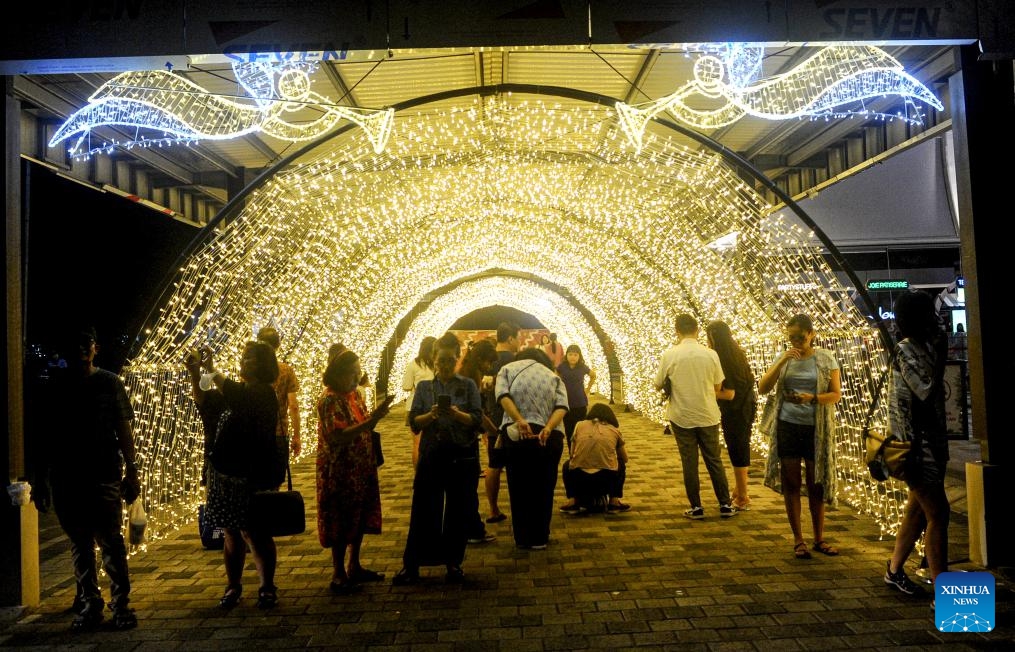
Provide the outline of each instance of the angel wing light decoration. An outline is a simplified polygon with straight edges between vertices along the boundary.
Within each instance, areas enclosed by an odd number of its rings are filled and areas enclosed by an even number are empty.
[[[943,105],[926,86],[906,72],[899,62],[879,47],[863,45],[826,46],[791,70],[768,79],[758,81],[765,48],[751,44],[701,44],[697,49],[704,52],[694,63],[693,79],[669,95],[654,101],[636,105],[619,102],[615,105],[621,127],[636,150],[640,150],[647,121],[665,111],[678,120],[696,128],[709,130],[733,123],[746,115],[775,120],[805,117],[843,117],[855,114],[905,120],[920,124],[923,116],[916,108],[916,100],[941,110]],[[867,106],[869,100],[890,95],[900,96],[914,110],[892,115],[880,113]]]
[[[75,156],[86,156],[115,147],[227,139],[258,131],[286,141],[308,141],[328,131],[344,118],[363,128],[376,153],[383,151],[390,135],[394,109],[370,110],[335,105],[330,99],[311,90],[310,77],[317,63],[236,63],[232,67],[238,83],[249,96],[236,98],[215,94],[171,71],[138,71],[121,73],[104,84],[90,97],[87,105],[69,117],[48,143],[51,147],[66,139],[78,137],[68,151]],[[103,126],[133,127],[137,136],[126,141],[92,145],[91,138],[94,128]],[[292,121],[293,113],[312,106],[321,113],[311,121]]]

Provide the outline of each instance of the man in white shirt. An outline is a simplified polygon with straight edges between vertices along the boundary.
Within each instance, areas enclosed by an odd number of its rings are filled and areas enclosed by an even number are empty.
[[[678,446],[683,471],[685,491],[691,507],[683,513],[685,517],[697,520],[704,518],[704,510],[701,505],[698,466],[699,450],[705,463],[718,502],[720,517],[732,517],[737,513],[731,502],[719,441],[720,412],[716,396],[722,392],[723,371],[717,353],[698,342],[699,323],[691,314],[677,315],[675,322],[679,342],[664,352],[654,383],[656,389],[663,389],[666,378],[670,378],[671,390],[667,404],[667,417]]]

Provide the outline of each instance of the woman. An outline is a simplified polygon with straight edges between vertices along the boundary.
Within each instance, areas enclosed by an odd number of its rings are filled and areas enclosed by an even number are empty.
[[[325,390],[317,401],[318,427],[318,447],[316,465],[318,516],[318,536],[322,547],[331,549],[333,570],[329,587],[332,593],[343,596],[359,589],[359,583],[382,580],[383,574],[364,568],[359,560],[364,534],[380,534],[382,521],[378,475],[371,434],[377,424],[387,413],[392,397],[390,396],[372,412],[368,411],[357,389],[362,372],[358,356],[347,349],[329,363],[323,376]],[[348,551],[348,563],[344,560]]]
[[[804,464],[807,495],[814,537],[812,550],[832,557],[839,552],[825,541],[823,532],[825,504],[835,505],[836,499],[835,444],[835,419],[834,406],[841,398],[840,370],[838,362],[831,351],[813,347],[815,334],[811,317],[798,313],[789,319],[786,326],[786,334],[791,346],[782,353],[759,381],[759,391],[764,395],[776,389],[775,395],[767,401],[760,426],[769,438],[770,444],[764,484],[783,494],[785,507],[794,538],[794,554],[797,559],[810,559],[811,555],[803,538],[801,522],[801,460]]]
[[[252,551],[260,582],[257,604],[258,608],[269,608],[277,605],[277,588],[274,584],[277,553],[273,538],[268,534],[250,529],[248,515],[251,496],[255,491],[278,488],[281,478],[273,477],[278,449],[274,441],[279,410],[273,384],[279,372],[273,348],[264,342],[251,341],[245,344],[240,364],[241,383],[234,381],[215,371],[211,351],[206,348],[203,362],[212,382],[221,390],[225,405],[211,452],[208,476],[206,519],[210,527],[224,528],[224,560],[228,586],[219,603],[224,608],[232,608],[239,602],[242,592],[242,577],[247,547]]]
[[[899,339],[891,369],[891,382],[888,387],[889,414],[888,433],[897,438],[913,443],[905,471],[905,481],[909,489],[907,501],[884,579],[885,583],[907,594],[923,593],[923,589],[910,580],[904,570],[904,565],[925,527],[924,551],[932,581],[947,569],[947,552],[950,505],[944,487],[945,472],[949,456],[944,407],[943,376],[947,352],[947,340],[939,324],[933,298],[924,292],[909,292],[900,296],[894,307],[897,331]]]
[[[402,389],[407,392],[406,407],[406,423],[412,432],[411,422],[409,424],[409,411],[412,405],[414,391],[419,382],[423,380],[431,380],[434,375],[433,355],[436,338],[432,336],[425,336],[421,342],[416,357],[407,365],[402,378]],[[416,465],[418,461],[418,448],[413,449],[413,464]]]
[[[628,458],[627,450],[619,429],[619,421],[610,407],[604,403],[598,403],[589,409],[587,419],[580,421],[574,431],[573,448],[570,459],[564,462],[562,473],[568,502],[559,509],[564,513],[577,513],[591,508],[600,496],[609,496],[605,507],[608,511],[624,512],[630,509],[629,505],[621,502]]]
[[[482,419],[479,389],[473,381],[455,372],[460,354],[460,343],[453,333],[447,332],[436,342],[434,360],[435,374],[433,379],[421,381],[416,388],[410,413],[410,422],[416,435],[419,454],[413,486],[409,529],[403,556],[403,566],[393,579],[393,584],[397,586],[419,583],[421,565],[445,564],[447,583],[462,583],[465,577],[461,565],[464,559],[469,524],[478,514],[477,482],[478,460],[476,442]]]
[[[516,545],[522,549],[541,550],[547,547],[553,507],[553,498],[564,441],[562,421],[568,410],[567,394],[560,377],[554,373],[552,363],[542,350],[531,348],[518,352],[514,361],[502,366],[496,378],[495,395],[505,411],[500,430],[507,449],[506,461],[508,490],[514,526],[513,531]]]
[[[558,342],[556,333],[550,333],[548,337],[544,336],[542,340],[542,349],[547,355],[551,362],[552,368],[555,369],[564,361],[564,350],[561,344]]]
[[[491,373],[498,360],[498,356],[494,338],[486,338],[474,343],[470,342],[468,349],[459,366],[458,373],[463,376],[472,380],[480,390],[480,396],[482,412],[481,441],[485,449],[491,440],[497,436],[497,429],[489,415],[489,407],[484,404],[483,379]],[[475,515],[469,527],[468,543],[473,544],[488,543],[495,540],[497,536],[487,533],[484,521],[479,512],[478,493],[475,497]],[[477,477],[481,475],[479,454],[480,450],[480,440],[476,440]],[[473,503],[470,493],[470,503]]]
[[[596,378],[596,374],[585,362],[580,347],[574,343],[566,348],[565,360],[556,367],[557,374],[563,379],[567,394],[569,409],[564,418],[565,435],[569,452],[571,450],[572,438],[576,424],[586,418],[591,390]],[[587,375],[588,379],[587,385],[583,381]]]
[[[721,320],[712,321],[705,329],[709,345],[718,354],[725,378],[722,384],[722,391],[717,397],[721,415],[722,430],[735,478],[735,488],[732,495],[733,506],[740,511],[749,511],[751,501],[748,490],[748,469],[750,465],[750,438],[757,407],[754,375],[744,351],[733,338],[729,326]]]

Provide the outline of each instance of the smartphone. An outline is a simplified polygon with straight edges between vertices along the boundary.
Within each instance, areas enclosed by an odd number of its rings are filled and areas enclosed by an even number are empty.
[[[448,411],[451,406],[451,396],[447,394],[442,394],[437,396],[437,406],[440,411]]]

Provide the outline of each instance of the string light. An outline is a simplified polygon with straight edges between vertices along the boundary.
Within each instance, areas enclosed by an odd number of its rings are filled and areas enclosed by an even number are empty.
[[[621,126],[633,146],[640,149],[646,124],[664,110],[681,122],[704,130],[712,130],[732,123],[747,115],[773,120],[783,120],[803,117],[844,118],[852,115],[896,119],[920,125],[923,118],[914,100],[918,100],[942,111],[943,105],[924,85],[904,70],[901,64],[882,49],[867,45],[838,45],[823,48],[791,70],[768,79],[758,81],[764,54],[764,46],[741,43],[725,44],[698,44],[685,47],[704,53],[696,59],[693,70],[694,78],[669,95],[654,101],[636,105],[617,102],[616,108]],[[886,114],[871,109],[866,101],[891,95],[900,96],[904,101],[908,111]]]
[[[394,110],[369,110],[336,105],[328,98],[311,90],[310,76],[318,64],[303,62],[271,63],[264,62],[246,63],[233,62],[233,69],[237,82],[249,95],[237,99],[215,94],[171,71],[136,71],[121,73],[102,85],[83,108],[71,115],[50,140],[49,147],[76,135],[77,139],[68,151],[72,156],[85,158],[98,153],[109,153],[116,147],[150,146],[178,143],[190,144],[197,141],[230,139],[257,131],[279,139],[294,142],[312,140],[331,130],[342,118],[355,123],[364,130],[376,153],[383,151],[391,130]],[[107,141],[92,145],[92,130],[102,126],[134,127],[138,134],[132,139]],[[319,115],[310,119],[303,115],[299,121],[286,119],[309,107],[318,110]],[[162,135],[149,136],[148,130]]]
[[[652,381],[661,352],[672,342],[674,314],[688,310],[704,322],[718,317],[728,322],[759,376],[783,350],[784,324],[791,315],[802,311],[814,317],[819,345],[833,350],[842,367],[843,399],[837,407],[838,498],[879,523],[886,537],[897,529],[905,486],[870,481],[863,462],[860,428],[886,358],[877,332],[852,304],[843,305],[844,289],[808,230],[778,214],[720,157],[650,133],[637,151],[615,125],[612,109],[599,105],[563,106],[518,96],[471,97],[460,106],[398,113],[392,140],[380,155],[346,132],[301,157],[250,194],[241,213],[222,227],[186,262],[137,356],[123,370],[137,417],[135,426],[151,541],[194,519],[203,491],[199,485],[203,437],[181,360],[188,349],[209,343],[226,373],[234,377],[240,349],[259,323],[279,326],[289,361],[300,379],[305,455],[316,450],[316,396],[330,343],[341,341],[361,356],[365,370],[377,379],[384,350],[398,323],[413,316],[393,359],[396,379],[425,335],[439,335],[461,314],[486,305],[507,305],[535,313],[569,340],[580,343],[597,368],[607,369],[607,356],[614,356],[621,370],[624,402],[662,425],[664,418]],[[594,316],[605,338],[601,342],[576,305]],[[736,232],[733,246],[708,247],[722,236]],[[755,431],[754,449],[766,451],[765,439]],[[501,269],[514,273],[471,280]],[[400,397],[397,380],[384,389]],[[547,288],[565,288],[567,299]]]

